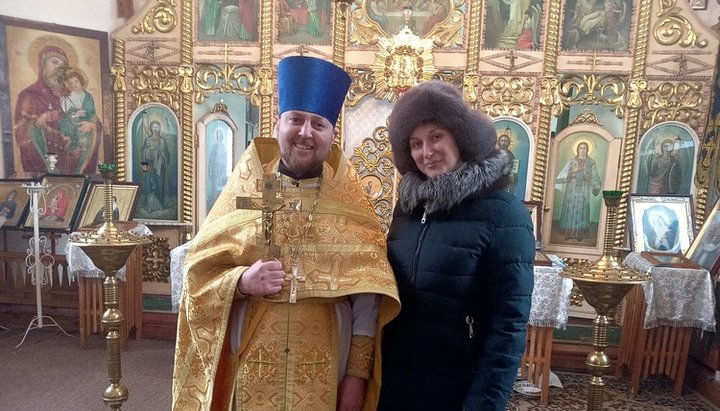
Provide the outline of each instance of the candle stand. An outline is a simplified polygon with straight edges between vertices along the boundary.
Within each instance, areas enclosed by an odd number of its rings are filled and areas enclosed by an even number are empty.
[[[118,308],[118,288],[116,276],[117,271],[124,266],[128,257],[138,245],[146,244],[151,241],[144,235],[139,235],[122,229],[114,223],[112,213],[112,189],[115,176],[115,164],[106,163],[98,165],[104,180],[104,222],[96,231],[84,232],[75,232],[70,236],[69,241],[82,249],[97,267],[105,273],[104,288],[106,310],[103,315],[101,321],[106,331],[108,377],[110,384],[103,392],[103,401],[112,409],[121,409],[122,405],[128,398],[128,389],[120,383],[121,376],[120,341],[119,330],[124,320],[122,313]]]
[[[593,263],[572,262],[564,269],[561,275],[572,279],[581,291],[586,300],[597,312],[597,316],[594,321],[593,340],[594,350],[586,358],[585,362],[590,375],[587,403],[587,410],[596,411],[603,409],[604,382],[602,377],[610,367],[610,360],[604,351],[607,347],[608,317],[609,311],[618,305],[626,294],[636,285],[644,283],[650,280],[650,272],[640,272],[632,269],[621,263],[617,257],[613,245],[613,237],[617,222],[617,211],[622,195],[621,191],[603,191],[603,196],[607,211],[607,220],[604,237],[603,256]]]

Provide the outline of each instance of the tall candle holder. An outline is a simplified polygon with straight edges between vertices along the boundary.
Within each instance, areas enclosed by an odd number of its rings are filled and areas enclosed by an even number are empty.
[[[112,212],[113,184],[116,173],[116,165],[111,163],[99,164],[99,170],[104,180],[104,222],[96,231],[86,232],[74,232],[69,239],[70,243],[81,248],[98,268],[105,273],[104,288],[106,310],[103,315],[101,321],[106,330],[108,378],[111,384],[103,391],[103,401],[112,409],[121,409],[122,405],[128,398],[128,389],[120,383],[121,376],[120,339],[118,331],[124,321],[123,313],[118,309],[118,289],[116,275],[117,271],[124,266],[128,257],[138,245],[146,244],[151,241],[146,236],[133,233],[122,229],[114,223]]]
[[[40,198],[44,199],[49,187],[37,182],[32,182],[21,186],[27,190],[30,197],[30,212],[33,217],[33,237],[29,240],[30,247],[27,251],[28,254],[25,260],[27,272],[31,277],[31,283],[35,285],[36,297],[36,311],[37,315],[33,317],[25,332],[23,337],[19,344],[14,347],[17,348],[23,344],[29,332],[34,329],[41,329],[44,327],[58,327],[66,336],[70,336],[51,316],[43,315],[42,298],[42,286],[47,284],[50,280],[55,260],[47,246],[48,239],[45,235],[41,235],[39,229],[39,216],[45,212],[45,206],[40,207]],[[44,320],[48,320],[50,324],[44,324]]]
[[[603,254],[597,261],[590,263],[580,263],[570,264],[562,271],[561,275],[572,279],[581,291],[586,300],[596,311],[597,315],[594,321],[593,342],[594,350],[586,358],[586,366],[591,376],[589,383],[587,406],[587,410],[603,410],[604,381],[602,377],[610,367],[610,360],[604,351],[607,346],[608,322],[608,314],[610,310],[618,305],[622,299],[635,285],[644,283],[650,280],[650,272],[639,272],[621,263],[617,257],[613,247],[613,237],[617,222],[617,211],[622,195],[622,191],[603,191],[604,202],[607,208],[607,220],[604,237]]]

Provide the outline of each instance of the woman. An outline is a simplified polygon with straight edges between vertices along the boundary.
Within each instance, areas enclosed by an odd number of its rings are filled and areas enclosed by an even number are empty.
[[[503,190],[510,178],[512,163],[507,154],[496,149],[496,130],[488,117],[467,107],[458,90],[440,81],[429,81],[413,88],[400,98],[391,113],[389,131],[396,168],[404,175],[399,186],[399,199],[388,236],[388,257],[396,275],[402,306],[400,315],[386,327],[382,345],[382,387],[379,410],[504,410],[524,351],[533,284],[534,240],[531,220],[525,206],[511,194]]]

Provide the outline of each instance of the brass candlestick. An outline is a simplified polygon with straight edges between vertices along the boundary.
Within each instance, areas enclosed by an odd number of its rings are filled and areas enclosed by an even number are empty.
[[[621,263],[613,250],[613,237],[617,221],[617,211],[622,195],[621,191],[603,191],[603,196],[607,211],[607,219],[602,257],[593,263],[580,263],[568,265],[563,271],[561,275],[572,279],[579,288],[587,301],[597,311],[597,316],[594,321],[593,342],[594,351],[586,357],[586,366],[591,375],[589,384],[587,410],[602,410],[603,397],[605,384],[602,377],[610,366],[610,362],[604,350],[607,346],[608,312],[619,304],[623,297],[637,284],[641,284],[650,280],[650,276],[648,272],[641,273],[630,268]]]
[[[104,181],[104,223],[94,232],[74,232],[69,239],[70,243],[81,248],[98,268],[105,273],[104,288],[106,310],[103,314],[101,321],[106,330],[108,378],[111,384],[104,390],[103,401],[112,409],[121,409],[122,405],[128,398],[128,389],[121,384],[120,338],[118,332],[124,320],[122,312],[118,308],[118,290],[116,276],[117,271],[124,266],[128,257],[138,245],[149,243],[147,236],[133,233],[122,229],[114,224],[112,213],[113,197],[112,192],[116,169],[115,164],[105,163],[98,166]]]

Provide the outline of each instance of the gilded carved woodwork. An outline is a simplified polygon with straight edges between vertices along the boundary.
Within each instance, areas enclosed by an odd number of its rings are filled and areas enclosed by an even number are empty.
[[[396,197],[396,189],[398,176],[393,164],[391,147],[389,140],[387,127],[381,126],[374,130],[372,136],[364,139],[361,144],[353,149],[353,154],[350,159],[351,163],[355,166],[363,186],[379,219],[384,233],[388,232]]]
[[[193,46],[192,29],[192,0],[181,0],[182,14],[180,32],[180,65],[177,72],[180,78],[181,106],[179,117],[182,137],[181,144],[182,165],[179,171],[182,176],[181,181],[182,187],[180,219],[184,224],[193,224],[195,211],[195,177],[196,173],[195,160],[195,147],[193,143],[194,129],[193,110],[193,75],[194,69],[192,55]]]
[[[480,76],[476,73],[466,73],[463,77],[463,97],[465,101],[474,106],[478,99],[478,91],[477,89],[480,82]]]
[[[631,73],[629,77],[629,95],[627,99],[627,108],[625,120],[625,132],[622,142],[623,146],[620,161],[620,174],[617,179],[618,183],[617,189],[623,193],[617,212],[617,221],[614,236],[614,247],[623,247],[626,232],[628,192],[630,194],[639,135],[641,107],[638,107],[638,99],[642,103],[642,93],[646,88],[646,69],[649,47],[651,12],[652,0],[641,0],[638,5],[638,14]]]
[[[539,100],[540,105],[538,110],[535,155],[530,195],[531,200],[545,202],[545,185],[548,169],[552,113],[557,99],[557,79],[559,42],[560,34],[561,2],[557,0],[550,0],[547,9],[547,20],[544,35],[545,52],[543,58],[543,67],[541,75],[541,92]]]
[[[127,151],[126,120],[126,106],[125,95],[127,90],[126,83],[125,48],[125,41],[117,39],[113,41],[113,64],[111,68],[111,74],[113,77],[113,92],[115,108],[115,114],[114,118],[115,124],[115,151],[119,157]],[[126,181],[127,177],[127,168],[124,161],[118,161],[116,172],[116,177],[117,181]]]
[[[333,57],[333,63],[341,67],[345,68],[345,54],[347,39],[347,33],[346,29],[347,23],[347,12],[348,4],[353,0],[334,0],[335,8],[334,25],[337,29],[333,30],[332,53]],[[343,124],[344,122],[344,113],[341,111],[336,123],[336,128],[341,131],[344,130]],[[340,140],[341,147],[344,148],[345,137],[341,134],[337,136]]]
[[[651,82],[648,86],[645,95],[646,109],[642,126],[644,132],[654,125],[667,121],[678,121],[684,123],[697,130],[701,127],[700,121],[704,115],[700,109],[703,105],[703,84],[699,82],[669,82],[655,83]]]
[[[366,96],[374,92],[376,86],[374,76],[374,72],[370,70],[357,68],[346,68],[346,69],[352,80],[352,82],[345,103],[346,107],[353,107]]]
[[[423,81],[430,80],[437,71],[432,52],[432,40],[423,39],[414,34],[408,29],[403,29],[396,35],[390,38],[378,38],[378,49],[375,60],[371,66],[373,71],[376,84],[375,94],[376,98],[388,100],[394,102],[401,93]]]
[[[627,108],[632,109],[638,109],[642,107],[643,102],[642,98],[642,94],[647,88],[647,81],[642,79],[631,79],[628,84],[629,92],[627,103]]]
[[[156,32],[163,33],[170,33],[176,28],[177,22],[177,17],[175,9],[176,5],[176,0],[156,0],[159,4],[152,8],[144,17],[139,24],[133,26],[131,30],[133,34],[141,34],[139,33],[151,34]]]
[[[696,214],[701,221],[709,184],[720,183],[720,170],[714,179],[717,150],[715,139],[720,119],[705,119],[711,89],[701,87],[707,80],[714,63],[707,58],[716,42],[702,27],[693,27],[687,16],[687,6],[676,0],[636,0],[628,13],[632,13],[633,43],[625,50],[565,50],[560,46],[564,18],[563,0],[543,0],[542,50],[512,49],[484,49],[486,3],[447,0],[449,13],[427,33],[420,35],[424,17],[418,9],[404,16],[401,9],[388,10],[386,18],[414,23],[401,32],[399,24],[386,31],[367,11],[368,2],[333,0],[332,19],[323,23],[331,31],[332,46],[312,44],[277,44],[278,4],[273,0],[258,0],[257,43],[225,42],[225,58],[222,62],[222,42],[211,48],[202,41],[196,44],[202,0],[154,0],[128,24],[117,44],[111,74],[117,117],[115,121],[115,147],[120,154],[128,151],[127,113],[144,103],[159,101],[177,113],[182,130],[182,223],[191,223],[195,201],[194,130],[193,109],[215,93],[243,95],[260,108],[259,134],[270,135],[275,111],[275,66],[281,57],[308,51],[346,67],[353,81],[345,105],[350,108],[369,96],[394,102],[403,91],[424,80],[440,79],[461,88],[466,103],[493,116],[511,116],[524,122],[533,133],[533,164],[528,195],[531,200],[544,201],[552,160],[550,156],[552,117],[581,104],[609,106],[623,123],[620,168],[615,189],[630,193],[640,135],[654,125],[670,120],[686,123],[702,138],[698,149],[695,197]],[[626,197],[622,197],[614,245],[622,245],[626,234]],[[370,154],[381,148],[364,146],[358,155],[368,170],[374,168]],[[598,118],[583,112],[572,121],[593,123]],[[125,162],[119,159],[118,180],[125,179]],[[379,127],[370,137],[382,140],[385,127]],[[192,47],[202,48],[195,56]]]
[[[603,126],[595,113],[591,112],[587,107],[583,112],[574,118],[570,123],[570,125],[589,124],[593,124],[601,127]]]
[[[534,121],[533,114],[534,101],[536,97],[534,90],[536,84],[534,78],[530,77],[524,77],[495,78],[485,77],[480,80],[481,84],[481,89],[479,107],[493,117],[504,116],[510,116],[522,119],[525,123],[530,124]]]
[[[562,76],[558,84],[558,91],[559,103],[555,108],[555,113],[559,114],[563,111],[568,109],[572,105],[580,104],[585,105],[607,105],[613,107],[614,114],[619,118],[623,118],[625,110],[625,97],[626,87],[624,79],[618,76],[612,75],[598,75],[594,74],[584,75],[573,75]]]
[[[197,65],[194,81],[195,85],[195,103],[200,104],[210,95],[215,93],[238,94],[249,96],[252,103],[256,105],[260,105],[260,99],[262,95],[272,95],[271,77],[272,73],[267,70],[261,70],[260,73],[256,73],[253,67],[227,64],[222,65],[206,64]]]
[[[273,39],[272,35],[273,31],[273,20],[275,8],[273,0],[259,0],[260,14],[260,61],[258,73],[261,78],[260,84],[258,90],[257,97],[251,96],[251,102],[259,107],[260,118],[259,121],[259,134],[262,136],[268,136],[272,135],[272,121],[274,114],[273,100],[272,96],[273,84]]]
[[[138,66],[132,68],[132,77],[130,81],[132,92],[132,96],[136,107],[149,102],[161,102],[177,112],[180,108],[180,89],[181,79],[178,75],[177,70],[171,67],[160,67]]]
[[[659,3],[659,10],[657,14],[659,21],[655,24],[653,35],[658,43],[667,46],[674,45],[678,45],[682,47],[690,47],[705,48],[708,43],[705,39],[700,40],[698,35],[691,23],[682,13],[682,9],[677,6],[677,0],[661,0]]]

